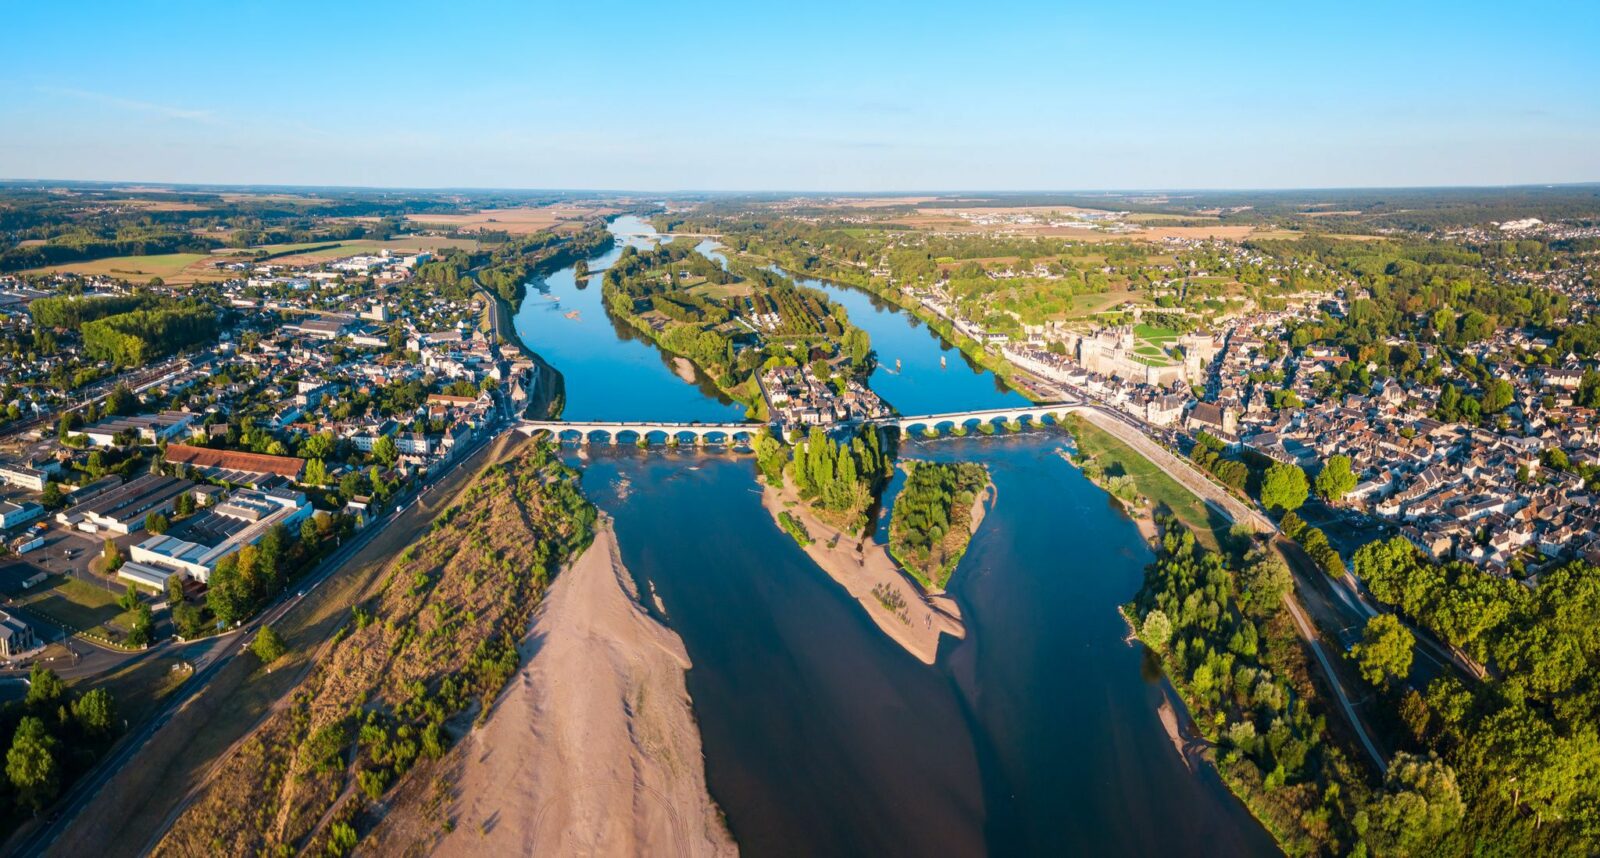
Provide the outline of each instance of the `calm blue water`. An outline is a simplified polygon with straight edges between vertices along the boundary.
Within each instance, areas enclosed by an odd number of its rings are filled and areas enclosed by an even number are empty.
[[[991,469],[999,497],[950,583],[967,621],[967,639],[946,642],[934,667],[921,664],[880,633],[857,603],[813,564],[762,508],[751,460],[727,455],[597,448],[568,456],[583,467],[584,491],[615,518],[624,559],[645,592],[655,591],[694,662],[687,682],[703,737],[708,784],[746,855],[1274,855],[1271,840],[1209,770],[1188,771],[1156,715],[1163,687],[1128,644],[1115,607],[1135,594],[1150,556],[1132,524],[1060,454],[1066,436],[1042,432],[1009,437],[907,441],[901,453],[916,458],[982,461]],[[547,283],[568,309],[582,304],[583,327],[538,306],[535,292],[517,316],[518,333],[566,374],[570,416],[708,418],[725,414],[727,406],[676,377],[648,344],[617,335],[599,314],[598,283],[579,291],[566,271]],[[899,376],[880,369],[871,382],[906,414],[988,407],[1020,401],[896,311],[874,307],[863,292],[822,284],[871,335],[884,363],[903,362]]]
[[[712,385],[687,383],[675,373],[670,359],[652,343],[630,329],[612,320],[602,304],[600,273],[620,256],[624,243],[649,248],[657,235],[647,222],[627,215],[612,222],[611,230],[618,235],[618,245],[590,262],[591,276],[581,285],[570,267],[530,283],[525,298],[514,318],[514,328],[524,343],[561,372],[565,382],[566,404],[561,417],[570,420],[645,420],[718,422],[743,420],[744,408],[722,397]]]
[[[870,386],[903,414],[912,415],[1029,405],[1029,399],[1009,389],[991,373],[969,362],[959,350],[949,345],[914,316],[860,289],[807,278],[796,278],[800,283],[826,292],[830,299],[846,308],[853,323],[868,332],[879,363],[870,378]]]

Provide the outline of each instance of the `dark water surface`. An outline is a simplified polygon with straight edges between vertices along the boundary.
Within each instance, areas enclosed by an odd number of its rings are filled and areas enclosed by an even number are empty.
[[[922,665],[879,632],[858,604],[811,562],[765,513],[748,457],[594,447],[581,454],[585,491],[614,517],[625,561],[645,592],[654,591],[694,662],[687,681],[703,735],[708,783],[746,855],[1273,855],[1271,840],[1207,768],[1189,772],[1158,720],[1163,685],[1145,672],[1115,608],[1135,593],[1150,554],[1131,523],[1059,453],[1070,439],[1044,432],[1017,436],[908,442],[901,452],[916,458],[980,460],[991,469],[999,496],[950,585],[967,618],[967,639],[945,643],[936,666]],[[516,317],[518,334],[566,375],[570,418],[728,419],[734,410],[677,377],[650,344],[616,335],[598,302],[599,283],[578,291],[568,270],[546,281],[566,311],[580,305],[581,326],[541,306],[535,290]],[[906,414],[1020,403],[901,313],[874,308],[864,292],[828,285],[869,333],[885,364],[901,357],[900,374],[877,373],[871,383]]]

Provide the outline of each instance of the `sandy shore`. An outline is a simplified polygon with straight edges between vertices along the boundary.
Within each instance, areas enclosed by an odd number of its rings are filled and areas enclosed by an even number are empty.
[[[737,851],[706,789],[701,743],[683,678],[691,663],[679,637],[638,606],[632,581],[623,566],[609,519],[603,517],[593,545],[554,583],[523,647],[524,663],[486,723],[463,744],[452,812],[456,827],[438,843],[439,855],[617,855],[674,854],[701,856],[735,855]]]
[[[684,357],[676,356],[671,359],[675,373],[684,381],[692,384],[696,382],[697,377],[695,368],[693,363]]]
[[[947,634],[961,639],[965,633],[959,609],[955,601],[946,595],[926,595],[915,581],[900,571],[884,547],[867,538],[859,540],[818,519],[798,498],[792,486],[782,490],[766,485],[763,490],[763,504],[776,521],[780,512],[788,511],[804,524],[813,542],[804,549],[811,559],[863,606],[874,623],[891,638],[924,663],[933,664],[936,659],[940,636]],[[874,593],[875,589],[899,594],[904,607],[892,612]],[[974,531],[982,515],[975,510]]]

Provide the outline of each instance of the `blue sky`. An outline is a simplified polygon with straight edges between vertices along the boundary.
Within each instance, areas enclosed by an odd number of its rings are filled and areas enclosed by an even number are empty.
[[[7,3],[5,44],[0,49],[0,177],[438,187],[759,190],[1075,189],[1332,187],[1600,181],[1600,3],[1072,3],[499,3],[169,2]]]

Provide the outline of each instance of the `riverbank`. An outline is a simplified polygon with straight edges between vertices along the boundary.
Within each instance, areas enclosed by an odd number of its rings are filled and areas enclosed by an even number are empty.
[[[500,342],[514,345],[536,367],[536,378],[523,416],[530,419],[558,419],[564,406],[564,377],[556,368],[524,343],[521,337],[515,336],[508,337],[502,332],[515,331],[513,321],[515,310],[507,301],[492,291],[480,286],[480,290],[492,304],[495,317],[495,333]],[[525,293],[522,300],[528,299]]]
[[[955,600],[943,594],[929,595],[897,566],[884,547],[870,539],[852,536],[818,518],[788,485],[781,489],[765,484],[761,502],[777,524],[781,513],[789,513],[803,525],[811,540],[803,549],[815,563],[864,607],[869,617],[883,632],[923,663],[931,665],[936,661],[941,636],[965,638],[965,627]],[[974,517],[974,531],[983,514]]]
[[[557,578],[521,647],[524,663],[484,726],[456,751],[454,829],[437,843],[437,855],[525,854],[635,854],[734,855],[738,851],[706,789],[701,742],[683,677],[691,664],[680,638],[641,609],[609,519],[601,518],[593,543],[569,570]]]

